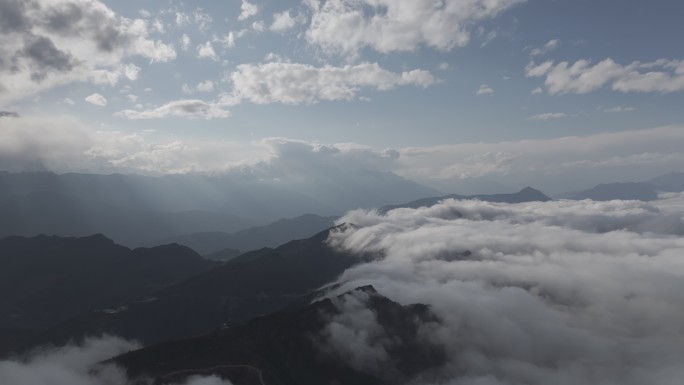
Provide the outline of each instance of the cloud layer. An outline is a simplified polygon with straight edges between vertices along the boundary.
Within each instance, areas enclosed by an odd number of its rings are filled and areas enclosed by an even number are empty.
[[[449,364],[416,383],[445,384],[641,384],[645,383],[676,384],[683,375],[684,345],[684,301],[679,293],[684,277],[684,224],[681,211],[632,201],[595,202],[591,201],[561,201],[512,205],[470,201],[448,200],[429,208],[394,210],[383,216],[371,211],[356,211],[349,213],[339,221],[356,224],[330,236],[330,243],[345,250],[381,253],[382,259],[351,268],[342,275],[340,291],[371,283],[383,294],[403,304],[427,303],[442,320],[442,325],[427,325],[424,331],[427,339],[444,346],[449,355]],[[376,351],[372,345],[355,350],[360,354]],[[368,322],[368,335],[380,333]],[[353,314],[361,312],[356,305]]]
[[[466,193],[510,192],[530,184],[552,195],[588,187],[603,182],[644,180],[684,167],[684,131],[680,125],[592,135],[516,141],[468,143],[389,149],[379,149],[349,143],[321,143],[283,138],[270,138],[249,142],[225,140],[184,139],[155,132],[132,133],[92,128],[74,118],[59,116],[43,118],[9,115],[0,119],[0,169],[16,171],[27,170],[50,170],[60,172],[150,172],[156,173],[203,172],[211,173],[261,167],[260,163],[298,165],[303,171],[335,161],[343,170],[352,165],[376,171],[389,171],[447,192]],[[130,119],[147,119],[166,116],[180,116],[199,119],[223,118],[229,114],[222,103],[183,99],[146,110],[125,110],[118,113]],[[494,189],[478,187],[477,180],[497,179],[503,186]],[[311,93],[304,92],[298,102],[310,101]],[[265,94],[257,97],[269,100],[275,96]],[[359,166],[358,159],[374,160]],[[285,148],[298,148],[302,150],[282,152]]]
[[[3,385],[130,385],[139,383],[127,378],[125,371],[113,365],[101,365],[100,362],[135,349],[141,348],[138,344],[115,337],[106,336],[101,338],[86,339],[81,346],[72,345],[39,351],[24,360],[16,360],[0,361],[0,377]],[[183,385],[232,385],[212,375],[211,377],[192,377]]]

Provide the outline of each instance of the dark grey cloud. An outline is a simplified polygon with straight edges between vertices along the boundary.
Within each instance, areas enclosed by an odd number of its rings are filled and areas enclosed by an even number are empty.
[[[107,52],[111,52],[118,48],[124,46],[130,39],[113,26],[108,25],[98,29],[94,32],[94,37],[97,43],[97,47],[101,50]]]
[[[67,3],[63,4],[55,5],[45,12],[45,16],[42,22],[43,26],[50,32],[66,35],[70,34],[76,24],[84,18],[84,12],[81,6],[76,3]]]
[[[50,72],[69,72],[79,63],[70,53],[59,50],[49,38],[42,36],[38,36],[26,42],[25,48],[18,54],[30,61],[31,65],[31,79],[37,82],[44,80]]]
[[[0,32],[6,34],[26,31],[30,24],[25,16],[25,9],[26,3],[21,0],[0,0]]]
[[[0,118],[17,118],[20,116],[17,112],[13,111],[0,111]]]

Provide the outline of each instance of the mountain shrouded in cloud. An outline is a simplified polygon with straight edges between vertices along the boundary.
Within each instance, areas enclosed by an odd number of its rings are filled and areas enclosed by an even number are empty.
[[[385,215],[364,211],[351,212],[338,221],[356,224],[331,235],[330,243],[347,251],[378,252],[383,258],[350,268],[340,277],[341,291],[370,283],[381,293],[402,304],[427,303],[443,322],[426,331],[426,339],[443,345],[448,355],[448,363],[440,370],[443,380],[429,383],[450,384],[638,384],[647,383],[674,384],[681,379],[684,336],[680,326],[684,307],[679,289],[684,281],[684,267],[681,263],[684,229],[682,211],[631,201],[593,202],[558,201],[511,205],[473,201],[446,201],[428,208],[391,210]],[[358,323],[357,333],[377,333],[368,327]],[[360,346],[358,352],[372,352],[372,346]]]
[[[325,160],[328,156],[314,153],[310,162],[306,159],[293,159],[292,163],[275,164],[263,163],[260,168],[245,169],[222,175],[185,174],[160,176],[30,173],[1,173],[0,201],[0,236],[17,235],[31,236],[42,233],[64,236],[81,236],[100,232],[125,245],[136,246],[153,242],[159,239],[201,232],[233,232],[285,218],[295,217],[307,213],[322,215],[340,215],[350,209],[378,207],[388,202],[395,203],[417,199],[421,197],[439,195],[438,191],[400,177],[390,172],[374,171],[350,165],[346,169]],[[304,153],[312,150],[305,146]],[[359,159],[361,165],[367,160]]]
[[[684,305],[679,293],[684,276],[680,255],[684,249],[684,207],[679,196],[654,204],[635,201],[554,201],[513,204],[466,200],[446,200],[429,207],[392,209],[385,214],[357,209],[339,220],[350,224],[330,230],[327,243],[335,250],[324,251],[325,232],[305,242],[296,241],[279,248],[292,263],[304,254],[295,250],[312,246],[317,252],[305,254],[314,262],[321,253],[348,258],[353,254],[364,254],[326,290],[298,301],[275,313],[223,327],[209,334],[154,345],[113,359],[135,379],[140,375],[167,380],[217,381],[221,377],[239,383],[282,383],[315,384],[340,378],[355,379],[349,383],[442,385],[587,384],[677,384],[682,374],[684,333],[680,326]],[[223,291],[235,283],[231,280],[209,280],[197,278],[173,288],[187,294],[221,286]],[[220,278],[219,271],[240,271],[241,265],[228,265],[208,274]],[[241,262],[254,269],[258,264],[258,253]],[[116,373],[113,366],[87,373]],[[5,360],[0,368],[15,368],[17,364]],[[35,371],[33,360],[22,364]],[[201,379],[189,377],[198,374],[208,377]]]
[[[683,168],[684,131],[679,125],[592,135],[516,141],[465,143],[378,149],[353,143],[325,143],[274,137],[266,138],[246,144],[231,140],[180,139],[176,137],[143,132],[123,135],[119,132],[93,130],[77,119],[66,117],[53,119],[20,117],[15,119],[0,119],[0,167],[9,171],[52,171],[57,172],[175,174],[183,173],[228,174],[234,177],[298,182],[314,180],[314,176],[330,176],[331,168],[361,178],[364,171],[388,171],[444,192],[463,194],[502,193],[532,185],[551,195],[587,188],[600,183],[638,181]]]

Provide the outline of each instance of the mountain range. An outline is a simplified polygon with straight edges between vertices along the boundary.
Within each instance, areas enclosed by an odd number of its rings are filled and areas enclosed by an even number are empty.
[[[633,200],[650,201],[658,199],[659,194],[663,192],[684,192],[684,173],[680,172],[672,172],[641,182],[603,183],[586,190],[561,194],[558,198],[572,199],[576,200],[589,199],[598,201],[615,200]]]
[[[165,342],[122,355],[110,361],[124,368],[131,377],[150,378],[161,384],[180,383],[194,375],[214,375],[241,385],[255,384],[292,385],[345,384],[371,385],[406,383],[419,373],[442,365],[445,361],[445,353],[442,348],[420,337],[420,329],[428,324],[440,322],[427,306],[418,304],[402,306],[379,294],[373,287],[367,286],[331,299],[327,298],[308,304],[300,304],[274,313],[220,329],[208,334],[187,339]],[[378,324],[392,339],[384,348],[388,354],[376,362],[358,363],[339,355],[326,330],[327,323],[341,312],[339,303],[348,297],[360,298],[374,314]]]
[[[391,210],[398,208],[411,208],[428,207],[438,203],[438,202],[446,199],[467,200],[478,200],[490,202],[513,203],[519,203],[537,201],[545,202],[551,199],[542,192],[531,187],[526,187],[518,192],[507,194],[490,194],[468,195],[462,195],[454,194],[437,197],[424,198],[406,203],[402,204],[384,206],[377,210],[381,213],[386,213]]]
[[[78,238],[65,238],[41,235],[29,238],[14,236],[0,240],[0,336],[6,341],[17,335],[25,337],[56,326],[69,319],[96,311],[112,310],[131,302],[140,300],[163,288],[216,267],[218,263],[204,259],[191,249],[175,244],[149,248],[130,249],[117,244],[101,235]],[[7,343],[3,348],[11,346]]]
[[[131,247],[151,244],[161,239],[197,233],[215,232],[230,233],[275,221],[311,213],[323,216],[340,215],[351,209],[377,207],[388,202],[400,202],[435,194],[437,191],[388,172],[359,170],[353,173],[319,175],[316,180],[264,180],[248,175],[235,174],[215,176],[193,174],[167,175],[158,177],[135,175],[56,174],[43,172],[21,173],[0,172],[0,237],[15,235],[31,236],[43,233],[62,236],[83,236],[95,233],[106,234],[118,243]],[[240,249],[249,248],[241,244]]]
[[[20,292],[15,288],[23,282],[35,280],[42,283],[31,299],[33,312],[21,309],[22,325],[30,325],[36,330],[0,352],[7,353],[12,350],[23,351],[31,347],[46,344],[61,344],[90,335],[114,334],[148,344],[208,332],[225,323],[237,322],[281,308],[305,296],[332,281],[346,269],[368,257],[346,254],[329,247],[326,240],[332,228],[307,239],[291,241],[274,249],[266,248],[246,253],[224,264],[205,260],[188,248],[176,244],[146,249],[129,250],[101,236],[72,239],[48,237],[55,243],[87,245],[71,255],[61,258],[59,253],[50,254],[33,251],[50,250],[50,244],[43,246],[43,237],[28,238],[16,237],[6,238],[0,245],[0,255],[5,255],[7,244],[21,243],[17,256],[32,256],[25,266],[34,268],[7,270],[6,274],[26,278],[6,289],[12,292]],[[59,277],[68,277],[50,285],[34,266],[60,260],[63,265]],[[25,326],[19,326],[16,309],[5,314],[5,318],[18,321],[5,326],[6,334],[14,330],[24,330]],[[78,262],[92,255],[99,255],[106,261],[97,263],[98,269]],[[197,267],[188,266],[186,261],[172,258],[178,251],[186,251],[186,257],[199,262]],[[160,272],[146,270],[146,255],[154,255],[158,260],[150,267],[159,266]],[[129,257],[139,259],[138,269],[129,268],[119,259]],[[59,314],[49,313],[42,307],[47,303],[65,307]],[[127,289],[115,300],[109,293],[119,287]],[[183,276],[171,276],[167,270],[181,270]],[[39,314],[51,322],[41,324]],[[150,276],[137,284],[136,278]],[[166,280],[154,278],[156,273]],[[5,303],[21,303],[17,299]],[[82,306],[67,305],[73,302]]]
[[[283,218],[267,225],[254,227],[233,233],[213,232],[194,233],[161,239],[151,243],[155,245],[178,243],[189,247],[210,259],[227,260],[226,256],[235,256],[241,252],[268,247],[275,247],[290,240],[306,238],[313,234],[317,233],[334,226],[334,222],[338,217],[324,217],[314,214],[306,214],[293,218]]]

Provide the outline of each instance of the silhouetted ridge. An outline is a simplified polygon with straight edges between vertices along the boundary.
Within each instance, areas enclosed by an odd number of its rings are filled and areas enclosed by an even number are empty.
[[[189,277],[175,284],[150,292],[148,300],[127,302],[125,310],[113,312],[89,312],[63,322],[40,336],[32,345],[48,343],[63,344],[70,340],[78,340],[88,335],[112,334],[140,341],[147,344],[205,333],[223,325],[241,321],[286,307],[309,295],[313,291],[333,281],[348,268],[368,257],[349,254],[329,247],[326,241],[330,232],[350,225],[340,225],[317,234],[310,238],[291,241],[274,249],[266,248],[246,253],[222,265]],[[135,249],[132,254],[144,251],[155,264],[142,264],[141,271],[156,265],[156,275],[167,277],[161,261],[154,259],[157,251],[173,248],[180,254],[192,257],[186,260],[197,260],[197,255],[180,246],[171,245],[149,249]]]
[[[123,305],[149,295],[153,292],[217,266],[219,264],[204,259],[191,249],[178,245],[170,245],[132,250],[116,244],[101,234],[78,238],[65,238],[42,235],[30,238],[13,236],[0,240],[0,330],[20,332],[27,329],[52,327],[67,319],[81,314]],[[8,347],[3,346],[0,352]]]
[[[158,344],[119,356],[111,361],[125,368],[132,377],[151,377],[159,384],[180,383],[192,375],[215,375],[242,385],[260,384],[283,385],[355,384],[372,385],[405,383],[421,372],[444,365],[446,355],[443,349],[420,337],[419,330],[424,324],[440,322],[425,304],[403,306],[382,296],[371,286],[365,286],[339,296],[335,300],[327,299],[257,318],[198,337]],[[384,347],[388,354],[387,359],[379,360],[377,368],[360,368],[347,361],[344,356],[336,351],[336,346],[326,331],[326,327],[342,310],[339,305],[353,295],[372,311],[379,326],[387,336],[391,336],[392,343]]]
[[[331,231],[342,229],[348,225],[340,225],[318,233],[307,239],[291,241],[274,249],[265,248],[236,257],[222,266],[164,290],[162,294],[193,296],[262,294],[266,295],[301,294],[314,289],[334,279],[347,268],[360,261],[357,257],[330,248],[326,242]]]
[[[213,232],[196,233],[166,238],[151,243],[158,244],[179,243],[187,246],[210,259],[214,259],[218,257],[210,255],[227,249],[248,251],[267,247],[275,247],[293,239],[300,239],[305,238],[324,230],[334,225],[335,217],[324,217],[313,214],[307,214],[296,217],[280,219],[270,224],[263,226],[254,227],[233,233]],[[228,256],[233,256],[228,252]]]
[[[384,214],[393,209],[400,208],[410,208],[429,207],[445,199],[470,200],[478,200],[490,202],[509,203],[519,203],[539,201],[544,202],[552,200],[552,199],[540,191],[531,187],[526,187],[518,192],[509,194],[493,194],[467,195],[460,195],[454,194],[438,197],[424,198],[403,204],[383,206],[377,211]]]

